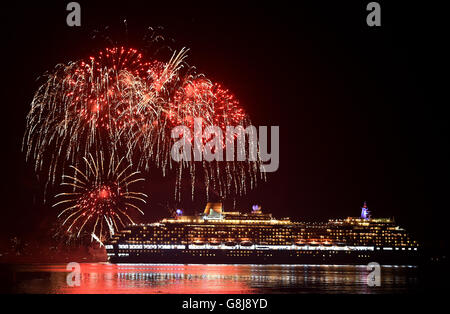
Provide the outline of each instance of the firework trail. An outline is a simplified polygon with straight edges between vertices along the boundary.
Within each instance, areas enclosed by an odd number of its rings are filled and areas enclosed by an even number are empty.
[[[58,216],[61,220],[66,233],[71,236],[80,237],[83,231],[93,234],[102,241],[106,239],[122,227],[134,222],[131,216],[131,212],[143,214],[137,203],[145,203],[146,194],[132,190],[130,186],[145,179],[138,177],[139,171],[132,172],[130,163],[127,167],[123,158],[117,161],[113,158],[109,159],[109,164],[104,164],[103,153],[97,159],[91,154],[83,158],[85,164],[84,168],[72,166],[73,175],[63,175],[63,181],[60,185],[70,187],[70,191],[64,192],[56,195],[57,201],[52,207],[63,207]]]

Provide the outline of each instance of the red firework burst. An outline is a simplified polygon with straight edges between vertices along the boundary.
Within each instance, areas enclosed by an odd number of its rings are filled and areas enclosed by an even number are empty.
[[[62,197],[64,198],[52,206],[67,205],[60,213],[58,217],[63,219],[62,226],[67,226],[66,233],[73,234],[78,237],[85,231],[95,235],[102,240],[113,234],[121,227],[133,222],[131,211],[134,211],[144,214],[134,201],[145,202],[146,194],[137,192],[131,190],[131,184],[145,180],[136,176],[140,173],[138,172],[129,172],[130,166],[122,166],[123,159],[117,163],[111,158],[109,165],[105,169],[103,163],[103,156],[95,160],[91,154],[89,157],[84,159],[85,163],[85,167],[84,171],[78,167],[72,166],[74,173],[72,176],[65,175],[64,178],[69,180],[61,184],[72,187],[72,191],[58,194],[56,197]],[[87,226],[91,226],[88,232]]]

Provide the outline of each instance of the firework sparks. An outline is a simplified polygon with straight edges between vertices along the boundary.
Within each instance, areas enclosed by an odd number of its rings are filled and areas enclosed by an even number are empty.
[[[173,125],[182,125],[193,126],[194,118],[199,116],[204,120],[206,124],[218,126],[225,130],[226,126],[234,126],[246,124],[248,118],[239,102],[231,92],[224,88],[219,84],[211,82],[203,78],[198,78],[194,80],[186,82],[182,89],[177,91],[175,95],[174,100],[170,105],[170,110],[169,119]]]
[[[63,207],[58,216],[62,221],[67,233],[80,237],[84,231],[95,236],[102,241],[127,224],[134,223],[130,212],[143,213],[137,203],[145,203],[146,194],[130,190],[133,184],[145,179],[138,177],[139,172],[130,172],[131,165],[125,166],[124,157],[117,162],[112,157],[108,165],[104,165],[102,153],[98,158],[94,158],[91,154],[84,158],[85,168],[71,166],[74,175],[64,175],[62,185],[71,187],[71,191],[61,193],[55,196],[59,200],[52,206],[57,207]]]
[[[142,54],[135,49],[121,47],[104,49],[88,59],[57,66],[53,72],[46,75],[46,80],[35,93],[27,119],[27,127],[24,139],[27,158],[34,159],[36,171],[42,170],[46,154],[52,151],[48,175],[54,184],[58,167],[64,167],[65,160],[75,164],[77,155],[86,155],[92,151],[104,150],[113,153],[120,149],[130,139],[126,138],[136,125],[142,126],[142,121],[157,121],[161,113],[156,102],[163,100],[162,95],[165,91],[165,85],[172,80],[185,55],[185,51],[174,53],[174,57],[167,63],[144,61]],[[145,101],[138,97],[142,95],[133,91],[140,80],[145,81]],[[144,116],[143,104],[147,111]]]
[[[28,159],[34,159],[36,172],[48,170],[47,183],[56,184],[58,172],[62,172],[68,163],[77,167],[82,162],[78,156],[87,156],[93,152],[103,151],[112,156],[123,156],[128,163],[135,163],[138,169],[145,170],[155,166],[161,169],[164,176],[172,172],[175,178],[175,198],[181,199],[181,183],[185,173],[190,178],[193,198],[197,177],[197,169],[201,174],[207,196],[211,189],[224,198],[230,195],[242,195],[256,186],[257,179],[266,177],[259,171],[260,161],[218,162],[173,162],[170,153],[174,140],[171,136],[171,129],[179,124],[192,128],[195,118],[202,118],[204,127],[218,126],[225,131],[226,126],[250,126],[250,120],[236,97],[221,85],[211,82],[204,76],[195,72],[185,61],[187,50],[183,49],[173,54],[169,61],[146,60],[141,52],[133,48],[116,47],[102,50],[86,59],[64,65],[59,65],[49,74],[34,96],[28,116],[23,146]],[[96,190],[92,199],[86,194],[83,201],[87,206],[96,207],[99,200],[109,200],[114,194],[106,187],[102,190]],[[105,220],[110,226],[112,222]]]

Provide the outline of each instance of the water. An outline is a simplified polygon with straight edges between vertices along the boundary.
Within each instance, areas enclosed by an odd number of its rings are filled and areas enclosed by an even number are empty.
[[[83,263],[81,267],[80,287],[68,287],[66,279],[69,273],[66,269],[66,264],[36,264],[8,266],[7,270],[3,269],[1,288],[13,293],[38,293],[42,294],[53,293],[57,294],[64,293],[149,293],[153,294],[164,293],[183,293],[191,294],[216,293],[221,294],[244,293],[328,293],[332,294],[347,293],[367,294],[376,293],[408,293],[420,291],[419,284],[418,268],[411,266],[381,266],[381,287],[368,287],[367,282],[367,276],[369,272],[364,265],[359,266],[317,265],[174,265],[153,264],[137,265],[124,264],[118,265],[103,263]]]

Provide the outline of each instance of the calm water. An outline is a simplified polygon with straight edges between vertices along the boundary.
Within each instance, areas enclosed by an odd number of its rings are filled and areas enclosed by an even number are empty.
[[[167,265],[157,264],[135,265],[115,265],[103,263],[86,263],[81,265],[81,285],[77,287],[68,287],[66,280],[68,273],[65,264],[51,265],[38,264],[9,266],[8,270],[2,283],[3,288],[13,293],[170,293],[310,293],[396,293],[419,292],[418,268],[410,266],[381,266],[381,287],[367,287],[367,274],[366,266],[303,265]]]

